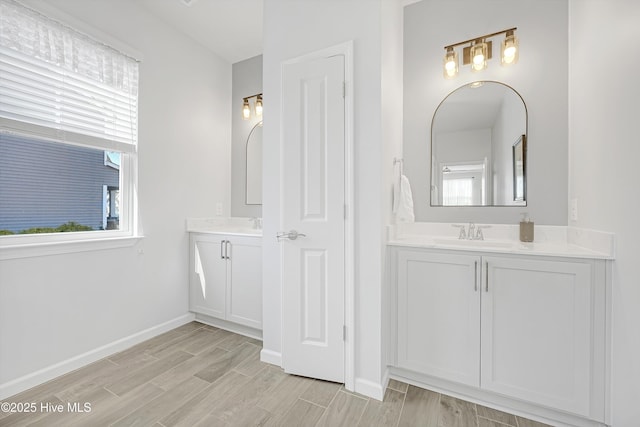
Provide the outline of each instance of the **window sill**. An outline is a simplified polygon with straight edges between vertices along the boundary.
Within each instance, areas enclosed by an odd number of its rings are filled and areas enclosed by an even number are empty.
[[[0,261],[13,259],[37,257],[92,251],[131,247],[144,237],[142,236],[127,236],[123,237],[109,237],[78,240],[56,241],[5,245],[4,242],[0,242]]]

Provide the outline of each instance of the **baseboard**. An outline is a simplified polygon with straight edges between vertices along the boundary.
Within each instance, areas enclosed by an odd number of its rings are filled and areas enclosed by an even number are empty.
[[[281,353],[265,349],[262,349],[260,353],[260,360],[263,362],[275,365],[281,367],[282,365],[282,357]]]
[[[382,380],[382,390],[383,396],[384,396],[390,380],[390,372],[388,367],[387,366],[384,370]]]
[[[360,378],[356,378],[355,383],[355,392],[356,392],[371,398],[382,401],[384,397],[384,388],[382,383],[378,383],[368,380]]]
[[[559,427],[604,427],[606,424],[562,411],[527,402],[501,394],[454,382],[422,374],[402,368],[389,367],[390,378],[421,388],[444,394],[470,402],[512,414],[548,425]]]
[[[126,349],[146,340],[195,320],[195,316],[189,313],[153,327],[147,329],[84,353],[5,383],[0,384],[0,400],[17,394],[48,381],[94,362]]]
[[[206,315],[195,313],[195,320],[202,323],[222,329],[238,334],[242,335],[262,341],[262,332],[261,330],[246,326],[236,323],[216,318]]]

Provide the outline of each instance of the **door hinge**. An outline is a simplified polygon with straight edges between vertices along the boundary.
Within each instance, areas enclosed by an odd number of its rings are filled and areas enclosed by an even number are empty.
[[[345,220],[348,219],[348,205],[346,204],[344,204],[344,215],[343,215]]]
[[[343,81],[342,86],[342,94],[343,98],[346,98],[346,82]]]
[[[343,325],[343,341],[346,341],[346,325]]]

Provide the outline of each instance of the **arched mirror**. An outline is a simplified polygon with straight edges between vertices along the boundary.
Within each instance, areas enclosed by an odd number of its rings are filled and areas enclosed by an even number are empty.
[[[246,147],[246,205],[262,205],[262,126],[263,122],[260,121],[252,128],[247,138]]]
[[[450,93],[440,104],[434,114],[431,131],[431,206],[526,206],[527,168],[527,110],[523,99],[514,89],[502,83],[491,81],[478,81],[461,87]]]

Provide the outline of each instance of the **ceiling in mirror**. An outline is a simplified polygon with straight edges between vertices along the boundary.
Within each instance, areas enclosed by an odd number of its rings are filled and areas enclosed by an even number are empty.
[[[451,93],[439,104],[432,121],[431,144],[431,206],[526,206],[527,114],[526,106],[521,96],[512,88],[502,83],[490,81],[480,81],[462,86]]]

